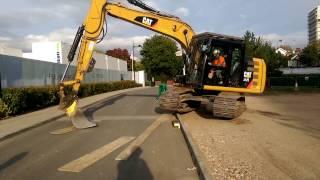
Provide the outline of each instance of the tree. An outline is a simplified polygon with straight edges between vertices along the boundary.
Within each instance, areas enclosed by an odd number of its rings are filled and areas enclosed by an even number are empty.
[[[135,71],[141,71],[145,70],[144,65],[140,62],[136,62],[135,65]]]
[[[142,57],[142,63],[149,77],[153,77],[157,80],[165,81],[174,77],[177,75],[182,73],[183,63],[181,58],[176,56],[178,49],[175,42],[167,37],[158,35],[155,35],[151,38],[146,40],[144,44],[140,53]]]
[[[130,59],[130,55],[127,49],[123,49],[118,48],[111,50],[107,50],[106,53],[106,55],[111,56],[115,58],[120,58],[118,59],[126,60]]]
[[[315,43],[311,43],[305,48],[304,48],[300,56],[300,60],[303,65],[310,66],[319,66],[320,64],[319,58],[320,42],[313,42]]]
[[[244,36],[244,38],[246,46],[246,56],[248,59],[252,59],[254,57],[264,59],[267,65],[268,73],[270,75],[274,74],[279,72],[278,68],[282,67],[287,67],[288,62],[289,58],[276,53],[274,48],[272,47],[270,43],[265,41],[260,37],[256,37],[254,33],[249,31],[247,31]]]

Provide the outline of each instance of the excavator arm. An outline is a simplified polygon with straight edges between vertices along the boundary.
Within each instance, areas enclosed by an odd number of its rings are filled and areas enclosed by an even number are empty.
[[[131,9],[120,4],[113,4],[109,3],[106,7],[106,12],[111,16],[137,25],[142,27],[153,31],[170,37],[177,41],[181,45],[184,50],[188,51],[191,40],[194,35],[194,31],[189,25],[178,18],[174,16],[171,16],[166,14],[162,14],[154,12],[145,12]]]
[[[82,26],[79,28],[68,56],[69,63],[62,78],[60,85],[60,108],[64,110],[69,118],[72,120],[74,126],[80,129],[92,127],[96,126],[96,124],[87,120],[86,120],[78,108],[78,92],[82,81],[83,81],[85,74],[93,68],[95,62],[92,57],[94,48],[95,45],[102,40],[106,33],[105,27],[107,15],[135,24],[142,27],[162,34],[171,37],[181,44],[182,47],[188,52],[190,43],[194,33],[192,29],[189,25],[178,18],[167,14],[161,14],[160,12],[147,10],[148,11],[140,11],[128,8],[120,4],[116,4],[110,3],[106,0],[92,0],[90,9]],[[65,77],[69,67],[74,58],[79,45],[80,43],[80,50],[77,59],[77,68],[74,80],[69,81],[65,81]],[[67,86],[72,86],[72,93],[65,96],[64,89]],[[129,0],[133,2],[137,3],[137,0]]]

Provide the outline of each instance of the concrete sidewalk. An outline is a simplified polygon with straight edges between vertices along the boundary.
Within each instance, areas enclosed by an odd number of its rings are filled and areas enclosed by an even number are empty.
[[[0,121],[0,141],[18,134],[20,133],[41,125],[45,123],[59,119],[65,116],[64,112],[60,110],[58,110],[58,106],[54,106],[41,110],[40,110],[26,114]],[[106,93],[85,98],[81,99],[79,103],[79,108],[83,108],[98,101],[117,95],[124,93],[133,91],[138,90],[145,89],[144,87],[140,87],[138,88],[134,88],[122,90]]]

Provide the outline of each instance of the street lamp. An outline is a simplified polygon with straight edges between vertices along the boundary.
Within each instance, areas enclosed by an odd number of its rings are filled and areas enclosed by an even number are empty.
[[[132,51],[133,49],[132,56],[132,74],[133,78],[132,78],[135,82],[135,77],[134,62],[134,50],[135,52],[134,48],[138,48],[143,46],[139,45],[135,45],[134,40],[133,42]]]
[[[281,38],[279,41],[280,46],[279,44],[278,47],[279,49],[282,45],[283,40]]]

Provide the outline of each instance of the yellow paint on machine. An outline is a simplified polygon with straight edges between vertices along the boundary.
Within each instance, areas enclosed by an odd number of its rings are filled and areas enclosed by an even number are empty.
[[[257,79],[254,79],[254,83],[255,82],[252,88],[237,88],[233,87],[215,86],[205,85],[203,90],[216,91],[234,92],[243,93],[253,93],[258,94],[263,93],[265,89],[266,79],[266,65],[264,61],[265,60],[255,58],[253,59],[255,64],[253,68],[258,69],[257,75]]]
[[[79,158],[57,169],[60,171],[71,172],[75,172],[77,173],[82,171],[86,168],[92,165],[98,161],[105,157],[117,149],[131,141],[136,137],[121,137],[116,140],[98,149]]]

